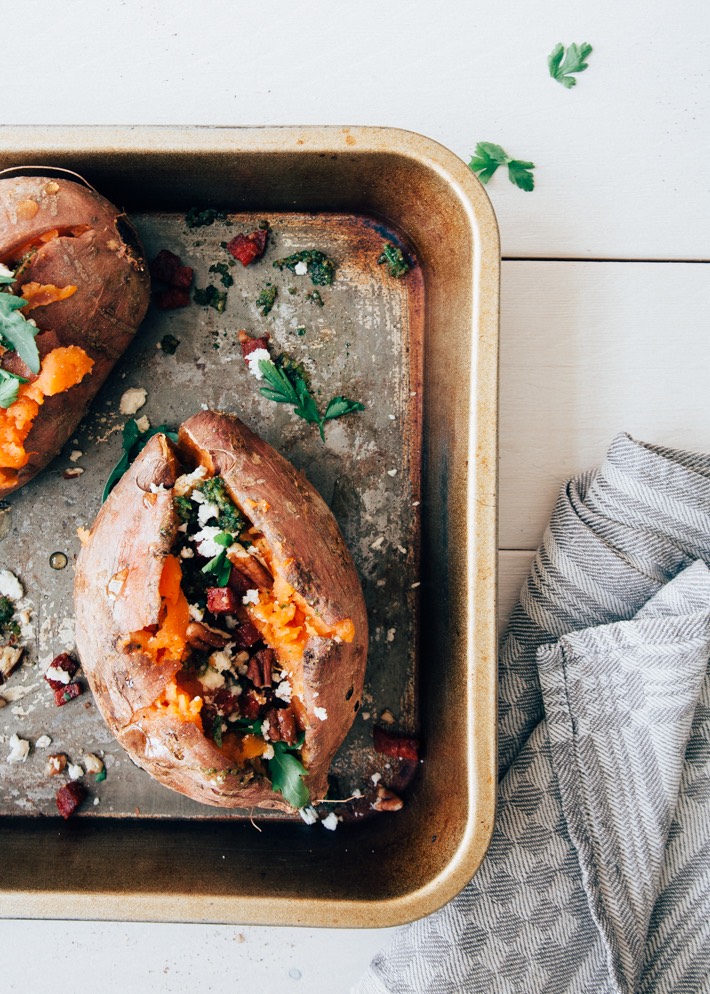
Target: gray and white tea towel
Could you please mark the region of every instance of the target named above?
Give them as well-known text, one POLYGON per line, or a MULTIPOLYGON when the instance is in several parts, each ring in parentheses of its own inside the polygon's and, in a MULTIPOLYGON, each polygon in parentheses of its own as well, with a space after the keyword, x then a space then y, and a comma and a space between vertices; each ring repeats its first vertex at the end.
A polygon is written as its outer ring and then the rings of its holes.
POLYGON ((437 913, 402 929, 356 988, 357 994, 642 994, 710 992, 710 494, 710 457, 646 445, 621 434, 613 442, 603 466, 564 485, 509 626, 500 653, 500 786, 498 815, 492 843, 480 871, 461 894, 437 913))

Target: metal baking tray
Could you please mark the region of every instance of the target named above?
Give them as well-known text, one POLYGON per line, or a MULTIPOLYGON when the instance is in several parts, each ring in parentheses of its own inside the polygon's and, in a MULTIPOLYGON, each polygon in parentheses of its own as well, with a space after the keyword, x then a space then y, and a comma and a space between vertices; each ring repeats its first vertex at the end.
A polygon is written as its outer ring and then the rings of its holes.
POLYGON ((128 352, 116 367, 79 432, 44 474, 11 499, 0 549, 0 565, 20 575, 33 610, 34 638, 21 669, 10 680, 12 704, 0 711, 0 735, 18 734, 34 743, 28 763, 11 767, 0 760, 0 838, 12 855, 0 881, 2 916, 207 921, 346 926, 392 925, 426 915, 454 896, 479 866, 492 831, 495 797, 497 368, 499 249, 494 213, 479 183, 456 156, 423 137, 390 128, 250 128, 0 128, 0 168, 37 163, 76 170, 133 217, 150 257, 166 246, 195 268, 197 286, 221 282, 209 266, 229 259, 219 244, 265 217, 271 225, 270 247, 262 265, 229 269, 234 279, 223 314, 197 305, 173 313, 152 309, 128 352), (344 815, 336 833, 288 819, 204 807, 167 790, 132 765, 110 736, 87 696, 57 710, 40 676, 43 663, 72 644, 71 589, 77 527, 92 522, 109 469, 120 454, 119 398, 128 386, 145 386, 149 398, 139 414, 175 426, 202 404, 234 411, 305 471, 331 505, 357 562, 368 605, 371 640, 364 704, 333 766, 333 797, 373 791, 373 772, 406 796, 405 808, 394 814, 374 814, 366 801, 333 809, 344 815), (324 399, 342 392, 365 403, 366 411, 329 425, 324 446, 315 431, 260 396, 241 359, 236 330, 269 331, 276 346, 305 363, 324 399), (74 760, 90 750, 104 754, 108 775, 79 816, 63 824, 53 807, 57 782, 43 777, 44 755, 34 744, 43 733, 74 760), (310 283, 268 265, 297 248, 322 248, 338 262, 337 281, 322 290, 323 308, 307 300, 310 283), (415 769, 374 754, 371 729, 385 710, 423 741, 424 761, 415 769), (393 280, 377 261, 384 239, 400 244, 415 265, 405 280, 393 280), (209 227, 188 229, 183 221, 189 207, 214 207, 229 214, 209 227), (280 289, 276 305, 266 318, 257 312, 255 298, 267 280, 280 289), (71 450, 82 451, 80 478, 64 479, 71 450), (70 558, 67 570, 52 571, 48 557, 59 550, 70 558), (181 341, 173 356, 157 347, 167 332, 181 341))

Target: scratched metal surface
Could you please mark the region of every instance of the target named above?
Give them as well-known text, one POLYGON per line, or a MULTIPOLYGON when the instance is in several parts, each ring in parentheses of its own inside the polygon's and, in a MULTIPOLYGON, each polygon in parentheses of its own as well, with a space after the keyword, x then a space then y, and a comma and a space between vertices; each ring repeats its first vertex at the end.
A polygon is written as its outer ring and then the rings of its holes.
MULTIPOLYGON (((121 359, 77 435, 42 475, 9 499, 10 511, 0 526, 0 567, 12 570, 22 581, 32 613, 32 632, 22 664, 0 691, 8 703, 0 712, 0 816, 56 814, 54 796, 63 778, 50 779, 43 773, 48 753, 63 752, 79 764, 86 751, 103 755, 108 777, 100 785, 84 778, 92 799, 82 809, 82 817, 129 816, 203 818, 247 817, 246 811, 227 812, 198 804, 159 785, 129 760, 105 727, 89 693, 59 709, 40 674, 55 653, 73 648, 72 567, 78 550, 77 527, 89 525, 98 510, 104 482, 121 453, 119 401, 127 387, 145 387, 148 401, 138 414, 174 427, 203 405, 235 412, 307 474, 333 509, 358 567, 367 600, 371 636, 365 694, 360 713, 333 766, 337 792, 345 797, 355 788, 372 791, 371 774, 381 772, 385 783, 397 776, 372 749, 372 726, 384 708, 390 709, 402 730, 416 729, 416 625, 419 529, 420 370, 423 317, 423 279, 416 265, 404 281, 392 279, 376 261, 384 238, 393 236, 368 218, 339 215, 271 215, 272 234, 265 258, 245 269, 238 263, 228 270, 234 278, 224 313, 194 304, 180 311, 162 312, 152 307, 129 352, 121 359), (325 446, 313 427, 261 397, 241 358, 236 335, 239 328, 271 334, 275 351, 286 351, 306 363, 321 407, 339 393, 364 402, 367 411, 327 424, 325 446), (270 262, 299 249, 318 247, 337 260, 335 283, 321 289, 323 308, 305 299, 313 288, 308 277, 275 271, 270 262), (13 732, 32 743, 27 762, 10 766, 5 762, 13 732), (267 280, 279 289, 274 310, 263 318, 254 302, 267 280), (85 471, 76 479, 62 478, 74 448, 84 453, 76 464, 85 471), (70 564, 62 571, 51 570, 48 557, 57 550, 66 553, 70 564), (156 347, 168 332, 181 341, 172 357, 156 347), (42 734, 53 741, 45 751, 35 745, 42 734)), ((222 285, 209 266, 230 259, 219 243, 255 226, 260 215, 233 215, 229 221, 189 230, 180 214, 134 215, 150 259, 165 246, 195 268, 197 286, 222 285)))

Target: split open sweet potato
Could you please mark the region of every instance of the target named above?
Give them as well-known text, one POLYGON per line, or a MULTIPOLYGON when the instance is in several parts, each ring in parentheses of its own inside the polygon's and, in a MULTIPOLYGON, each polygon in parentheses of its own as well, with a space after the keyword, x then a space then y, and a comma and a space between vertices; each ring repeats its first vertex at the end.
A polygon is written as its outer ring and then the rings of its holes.
POLYGON ((2 298, 0 309, 8 319, 0 322, 0 387, 4 388, 0 408, 0 499, 22 486, 48 464, 74 432, 100 386, 130 342, 144 316, 149 303, 150 281, 138 235, 126 215, 92 190, 74 181, 38 176, 0 178, 0 258, 4 293, 26 301, 24 305, 2 298), (27 352, 12 345, 16 334, 27 343, 27 352))
POLYGON ((367 650, 367 617, 359 579, 341 534, 327 505, 302 474, 234 416, 205 410, 183 424, 176 447, 163 435, 154 435, 103 505, 78 558, 75 588, 76 640, 83 667, 105 721, 132 758, 160 782, 197 800, 217 806, 292 810, 326 797, 328 769, 360 706, 367 650))

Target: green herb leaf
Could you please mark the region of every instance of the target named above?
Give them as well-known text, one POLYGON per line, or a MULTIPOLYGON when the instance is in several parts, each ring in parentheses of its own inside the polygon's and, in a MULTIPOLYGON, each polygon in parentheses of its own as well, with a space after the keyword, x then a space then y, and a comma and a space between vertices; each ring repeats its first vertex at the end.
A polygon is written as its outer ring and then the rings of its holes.
POLYGON ((268 768, 273 790, 282 794, 286 801, 296 808, 300 808, 306 805, 310 799, 309 791, 303 781, 303 777, 307 775, 308 771, 285 743, 277 742, 272 744, 274 751, 274 758, 268 761, 268 768))
POLYGON ((0 408, 7 408, 13 404, 17 399, 19 385, 28 381, 16 374, 0 368, 0 408))
POLYGON ((157 434, 165 434, 173 443, 177 443, 178 434, 170 430, 163 424, 149 429, 145 432, 140 431, 135 419, 129 419, 124 426, 122 440, 123 454, 109 476, 103 492, 102 501, 106 500, 110 492, 151 438, 157 434))
POLYGON ((320 293, 317 289, 308 293, 304 299, 309 300, 317 305, 317 306, 322 307, 324 306, 324 302, 320 293))
POLYGON ((225 532, 238 536, 244 529, 246 521, 237 508, 229 495, 223 477, 215 476, 206 480, 196 488, 206 497, 209 502, 217 506, 219 510, 217 521, 220 528, 225 532))
POLYGON ((344 416, 351 413, 365 410, 364 405, 360 402, 351 400, 342 396, 336 396, 329 401, 323 419, 325 421, 344 416))
POLYGON ((101 782, 106 780, 107 774, 105 769, 103 769, 96 773, 94 778, 95 782, 101 782))
POLYGON ((0 296, 0 338, 8 349, 15 351, 28 367, 32 373, 39 374, 40 366, 39 354, 35 340, 38 329, 32 324, 19 312, 27 303, 23 298, 15 296, 11 293, 3 292, 0 296))
POLYGON ((530 170, 535 168, 533 163, 519 160, 511 160, 508 164, 508 171, 510 180, 517 186, 525 191, 529 192, 534 189, 534 178, 530 170))
POLYGON ((261 310, 262 316, 267 316, 273 308, 278 292, 276 287, 268 285, 261 290, 256 300, 256 306, 261 310))
POLYGON ((171 334, 165 334, 161 340, 160 345, 161 350, 165 353, 170 355, 174 355, 181 341, 171 334))
POLYGON ((219 749, 222 745, 222 725, 224 720, 221 715, 216 715, 213 720, 212 729, 212 738, 219 749))
POLYGON ((225 261, 209 266, 209 272, 220 273, 222 286, 228 288, 234 285, 234 279, 230 272, 228 267, 225 261))
POLYGON ((209 208, 201 210, 193 207, 186 213, 185 222, 188 228, 193 228, 212 225, 217 220, 225 220, 227 217, 227 212, 209 208))
POLYGON ((534 178, 530 170, 535 168, 534 163, 511 159, 501 146, 486 142, 479 142, 476 146, 474 156, 469 163, 469 168, 477 174, 482 183, 486 184, 501 165, 507 164, 510 181, 520 188, 528 192, 534 189, 534 178))
POLYGON ((577 81, 570 73, 579 73, 585 71, 588 67, 586 60, 593 50, 591 45, 584 43, 577 44, 573 43, 565 49, 562 43, 558 43, 548 57, 548 65, 550 76, 566 88, 570 89, 576 85, 577 81))
POLYGON ((213 579, 213 585, 217 587, 224 587, 228 584, 231 572, 231 564, 227 557, 227 551, 226 548, 202 567, 202 573, 212 575, 213 579))
POLYGON ((193 295, 193 300, 198 304, 204 306, 210 306, 219 313, 223 313, 225 309, 227 300, 227 292, 218 290, 214 285, 210 284, 204 288, 195 288, 193 295))
POLYGON ((336 268, 335 262, 319 250, 303 250, 287 257, 273 262, 273 266, 282 271, 285 267, 294 273, 298 263, 305 262, 307 266, 307 272, 315 286, 322 286, 332 284, 336 268))
POLYGON ((378 264, 386 264, 390 276, 397 278, 401 278, 409 272, 410 266, 403 254, 401 249, 391 243, 387 242, 384 244, 382 253, 377 260, 378 264))

